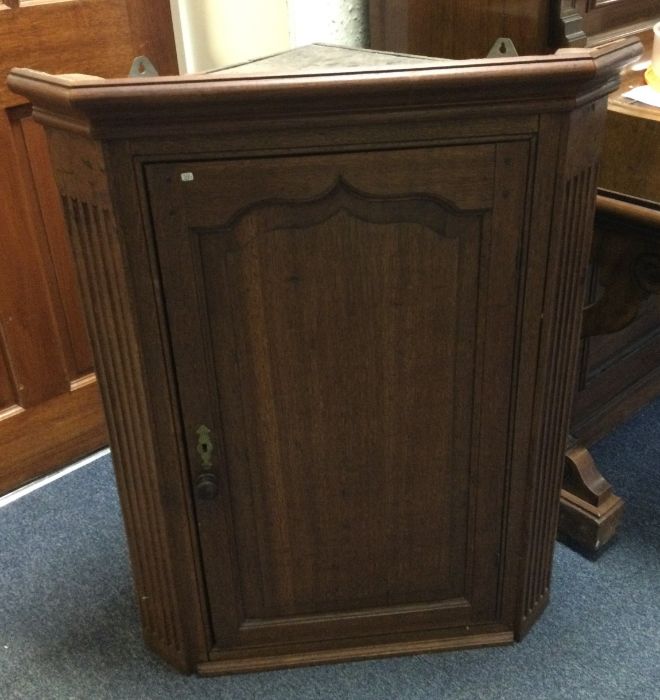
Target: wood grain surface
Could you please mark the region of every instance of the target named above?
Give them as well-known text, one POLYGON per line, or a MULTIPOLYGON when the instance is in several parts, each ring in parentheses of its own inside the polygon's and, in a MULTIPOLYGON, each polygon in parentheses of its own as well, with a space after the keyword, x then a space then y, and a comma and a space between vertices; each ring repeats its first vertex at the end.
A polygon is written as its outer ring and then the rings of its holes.
POLYGON ((639 55, 639 44, 632 40, 594 51, 570 51, 543 58, 430 65, 360 67, 343 74, 340 65, 311 73, 304 52, 294 52, 286 76, 219 74, 128 83, 13 71, 10 85, 33 99, 37 118, 46 124, 80 265, 85 303, 104 392, 146 640, 157 652, 183 670, 222 673, 508 642, 525 634, 547 605, 563 455, 575 377, 585 269, 589 255, 596 169, 609 89, 615 87, 621 65, 639 55))
POLYGON ((66 464, 107 444, 107 431, 95 378, 92 356, 72 254, 43 128, 33 120, 29 103, 6 86, 6 75, 16 65, 52 72, 87 72, 107 77, 126 76, 134 56, 147 52, 163 73, 176 73, 176 59, 168 0, 153 2, 130 2, 111 0, 13 2, 0 3, 0 230, 0 452, 0 494, 10 490, 66 464))

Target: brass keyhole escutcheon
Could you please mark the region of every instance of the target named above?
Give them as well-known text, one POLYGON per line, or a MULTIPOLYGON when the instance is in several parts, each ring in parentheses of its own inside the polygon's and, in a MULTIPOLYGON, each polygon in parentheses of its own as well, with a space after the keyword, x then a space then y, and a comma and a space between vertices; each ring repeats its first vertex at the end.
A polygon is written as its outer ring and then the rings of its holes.
POLYGON ((211 431, 206 425, 200 425, 196 432, 198 436, 197 447, 197 451, 201 459, 201 465, 202 469, 209 469, 213 466, 212 459, 212 454, 214 447, 211 438, 211 431))

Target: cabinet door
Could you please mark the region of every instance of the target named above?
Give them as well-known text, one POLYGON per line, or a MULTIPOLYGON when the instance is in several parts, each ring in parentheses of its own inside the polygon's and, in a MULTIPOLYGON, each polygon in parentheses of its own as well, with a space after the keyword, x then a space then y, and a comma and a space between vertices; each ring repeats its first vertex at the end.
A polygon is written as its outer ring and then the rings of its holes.
POLYGON ((232 649, 328 640, 402 634, 415 630, 455 630, 498 622, 506 502, 516 326, 517 257, 523 226, 524 187, 515 173, 525 173, 528 145, 514 143, 156 165, 146 166, 157 244, 193 488, 216 658, 232 649))

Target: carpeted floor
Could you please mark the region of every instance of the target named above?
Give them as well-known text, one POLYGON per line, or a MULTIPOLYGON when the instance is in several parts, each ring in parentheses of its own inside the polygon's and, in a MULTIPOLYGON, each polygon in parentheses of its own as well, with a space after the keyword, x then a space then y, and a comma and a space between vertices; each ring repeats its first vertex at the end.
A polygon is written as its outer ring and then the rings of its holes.
POLYGON ((559 545, 556 550, 552 602, 541 621, 521 644, 503 648, 438 654, 211 679, 180 676, 143 648, 134 603, 124 535, 109 457, 105 457, 0 509, 0 700, 65 700, 210 698, 244 700, 352 699, 363 700, 407 699, 534 700, 547 699, 660 700, 660 403, 659 399, 601 442, 593 451, 603 471, 627 502, 625 520, 616 542, 594 563, 559 545))

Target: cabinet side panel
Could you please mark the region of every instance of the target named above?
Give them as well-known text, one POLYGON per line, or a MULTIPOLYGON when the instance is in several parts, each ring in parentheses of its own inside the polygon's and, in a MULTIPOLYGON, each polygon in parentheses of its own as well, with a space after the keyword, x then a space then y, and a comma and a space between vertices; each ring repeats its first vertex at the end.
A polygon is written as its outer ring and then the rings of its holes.
POLYGON ((144 377, 143 359, 136 335, 136 323, 115 220, 112 213, 101 147, 79 136, 55 132, 51 136, 51 149, 65 216, 71 236, 109 429, 113 459, 133 569, 136 594, 146 641, 165 658, 181 669, 187 669, 186 648, 173 576, 173 556, 167 545, 167 521, 165 508, 159 487, 157 453, 144 377))
POLYGON ((558 513, 559 497, 564 452, 577 366, 577 349, 581 323, 585 276, 588 263, 592 235, 599 142, 598 135, 602 133, 606 104, 602 101, 594 105, 588 105, 572 113, 566 125, 567 130, 561 148, 566 155, 560 162, 555 187, 552 231, 549 248, 547 282, 545 292, 538 386, 543 388, 537 397, 534 424, 535 441, 531 458, 532 479, 530 501, 531 512, 527 543, 526 569, 523 582, 523 605, 519 630, 520 635, 525 633, 545 607, 548 597, 558 513))

